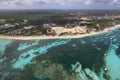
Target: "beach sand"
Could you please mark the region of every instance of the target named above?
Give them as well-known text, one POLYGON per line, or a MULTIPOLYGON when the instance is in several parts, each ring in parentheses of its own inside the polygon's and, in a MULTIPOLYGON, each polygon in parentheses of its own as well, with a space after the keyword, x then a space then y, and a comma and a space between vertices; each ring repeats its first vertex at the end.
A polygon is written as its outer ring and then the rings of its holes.
POLYGON ((98 35, 104 33, 106 33, 112 30, 114 30, 120 28, 120 24, 109 28, 106 28, 102 31, 96 32, 92 32, 89 34, 84 34, 72 35, 58 36, 48 36, 44 35, 40 36, 10 36, 0 35, 0 38, 4 39, 8 39, 21 40, 30 40, 41 39, 39 40, 44 39, 68 39, 77 38, 81 38, 89 36, 98 35))

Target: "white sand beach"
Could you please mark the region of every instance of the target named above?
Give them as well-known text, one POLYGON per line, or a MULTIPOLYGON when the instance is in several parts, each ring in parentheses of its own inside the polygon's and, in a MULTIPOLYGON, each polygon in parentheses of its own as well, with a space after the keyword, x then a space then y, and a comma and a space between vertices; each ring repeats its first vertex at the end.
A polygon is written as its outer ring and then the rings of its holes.
POLYGON ((92 32, 88 34, 89 33, 83 34, 72 35, 58 36, 48 36, 44 35, 40 36, 10 36, 0 35, 0 38, 4 39, 8 39, 21 40, 28 40, 41 39, 65 39, 78 38, 83 38, 84 37, 96 35, 108 32, 112 30, 114 30, 118 28, 120 28, 120 24, 117 25, 109 28, 107 28, 102 31, 96 32, 92 32))

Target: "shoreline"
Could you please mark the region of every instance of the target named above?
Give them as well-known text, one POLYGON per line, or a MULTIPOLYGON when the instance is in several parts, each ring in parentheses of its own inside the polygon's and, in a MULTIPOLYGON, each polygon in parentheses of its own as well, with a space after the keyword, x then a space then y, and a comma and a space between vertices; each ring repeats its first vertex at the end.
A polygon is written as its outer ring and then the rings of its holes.
POLYGON ((97 32, 93 32, 89 34, 84 34, 72 35, 58 36, 43 36, 45 35, 39 36, 10 36, 0 35, 0 39, 7 39, 20 40, 34 40, 41 39, 39 40, 53 39, 73 39, 86 37, 91 36, 98 35, 104 33, 106 33, 112 30, 114 30, 118 28, 120 28, 120 24, 116 25, 112 27, 106 28, 102 31, 97 32))

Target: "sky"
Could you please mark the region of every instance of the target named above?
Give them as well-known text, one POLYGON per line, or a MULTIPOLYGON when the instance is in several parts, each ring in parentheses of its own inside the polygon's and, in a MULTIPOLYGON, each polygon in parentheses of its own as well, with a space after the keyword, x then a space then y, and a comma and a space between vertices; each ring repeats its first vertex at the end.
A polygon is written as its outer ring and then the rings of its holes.
POLYGON ((0 9, 120 9, 120 0, 0 0, 0 9))

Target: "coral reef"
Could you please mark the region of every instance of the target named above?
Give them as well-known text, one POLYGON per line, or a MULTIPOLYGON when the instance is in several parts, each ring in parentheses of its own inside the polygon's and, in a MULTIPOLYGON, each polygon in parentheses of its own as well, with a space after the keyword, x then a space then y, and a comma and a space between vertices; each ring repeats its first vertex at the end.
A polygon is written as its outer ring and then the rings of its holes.
POLYGON ((69 73, 67 70, 65 70, 62 64, 55 63, 51 63, 51 62, 46 60, 44 61, 43 61, 40 63, 35 64, 33 67, 33 73, 36 78, 42 80, 99 80, 99 79, 95 73, 89 69, 87 67, 84 71, 82 68, 81 64, 78 62, 75 63, 77 64, 71 64, 71 69, 69 73))

